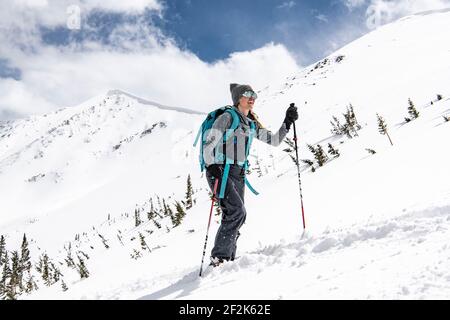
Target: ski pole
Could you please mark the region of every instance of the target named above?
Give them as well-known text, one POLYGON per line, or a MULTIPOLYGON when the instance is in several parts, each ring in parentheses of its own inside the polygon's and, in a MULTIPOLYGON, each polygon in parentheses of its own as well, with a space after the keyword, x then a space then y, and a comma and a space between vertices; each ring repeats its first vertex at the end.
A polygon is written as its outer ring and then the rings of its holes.
POLYGON ((211 220, 214 203, 216 199, 216 193, 219 179, 217 178, 216 177, 215 181, 213 194, 212 199, 210 212, 209 219, 208 223, 206 236, 204 246, 203 253, 200 270, 199 274, 200 278, 202 275, 202 271, 207 245, 208 236, 211 220))
MULTIPOLYGON (((296 156, 296 162, 298 174, 299 187, 300 191, 301 208, 302 212, 303 229, 307 228, 306 227, 305 224, 305 220, 304 209, 302 191, 301 180, 299 162, 298 151, 297 138, 296 127, 295 122, 293 123, 294 135, 295 148, 296 156)), ((295 106, 294 102, 289 105, 291 106, 295 106)))

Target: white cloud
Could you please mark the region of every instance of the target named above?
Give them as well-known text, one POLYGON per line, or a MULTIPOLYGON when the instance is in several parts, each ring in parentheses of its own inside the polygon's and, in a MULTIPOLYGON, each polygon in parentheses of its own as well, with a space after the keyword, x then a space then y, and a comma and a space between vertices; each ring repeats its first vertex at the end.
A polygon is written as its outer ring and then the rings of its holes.
POLYGON ((296 5, 295 1, 286 1, 276 7, 279 9, 289 9, 295 6, 296 5))
POLYGON ((366 5, 366 0, 343 0, 344 4, 351 10, 355 8, 357 8, 363 6, 365 3, 366 5))
POLYGON ((321 21, 328 23, 328 19, 326 15, 322 14, 319 14, 315 16, 315 18, 321 21))
POLYGON ((107 11, 122 12, 137 13, 142 12, 147 9, 155 10, 160 11, 162 8, 162 4, 157 0, 110 0, 106 1, 102 0, 90 0, 85 2, 88 10, 94 9, 109 10, 107 11))
POLYGON ((367 26, 372 29, 401 17, 423 11, 436 10, 450 7, 450 0, 372 0, 366 11, 367 21, 367 26))
POLYGON ((0 81, 0 92, 10 92, 9 98, 0 101, 0 109, 8 110, 24 114, 46 112, 50 109, 77 104, 91 97, 108 90, 117 88, 165 104, 191 108, 205 111, 213 107, 230 103, 229 83, 234 82, 251 84, 255 90, 260 89, 273 81, 281 81, 287 76, 297 71, 298 66, 288 51, 281 45, 268 44, 264 47, 253 51, 234 53, 228 59, 211 64, 205 63, 189 52, 184 52, 172 45, 157 48, 144 52, 113 52, 106 50, 99 50, 87 52, 73 52, 63 51, 53 48, 47 48, 38 55, 31 57, 22 57, 21 65, 23 76, 21 80, 13 83, 10 79, 0 81), (14 100, 15 95, 23 98, 14 100))
MULTIPOLYGON (((145 98, 165 104, 192 108, 204 111, 230 102, 229 82, 250 83, 256 90, 273 81, 281 81, 287 76, 297 71, 296 61, 283 45, 268 44, 257 50, 233 53, 229 58, 212 64, 206 63, 190 52, 181 50, 172 39, 166 37, 160 30, 140 19, 115 26, 108 39, 108 44, 93 38, 63 47, 56 47, 43 43, 40 37, 38 26, 48 26, 65 25, 65 9, 63 5, 54 5, 45 1, 16 1, 15 6, 27 6, 27 10, 10 10, 8 19, 1 22, 1 17, 6 16, 4 12, 0 13, 0 30, 8 30, 0 34, 0 56, 6 59, 12 67, 21 69, 21 77, 20 81, 0 78, 0 115, 11 114, 23 115, 41 113, 67 106, 75 105, 110 89, 120 89, 145 98), (53 16, 41 8, 47 8, 63 17, 53 16), (30 25, 15 17, 23 19, 29 16, 30 25)), ((88 1, 91 8, 95 7, 96 1, 88 1)), ((141 1, 148 4, 152 1, 141 1)), ((155 10, 161 7, 155 6, 155 10)))

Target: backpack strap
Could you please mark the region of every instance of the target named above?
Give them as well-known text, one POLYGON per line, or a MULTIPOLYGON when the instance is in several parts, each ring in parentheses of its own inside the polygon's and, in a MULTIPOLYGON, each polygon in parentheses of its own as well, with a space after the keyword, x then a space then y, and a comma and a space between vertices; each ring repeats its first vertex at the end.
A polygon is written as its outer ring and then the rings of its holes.
MULTIPOLYGON (((256 134, 256 128, 255 123, 256 122, 252 121, 250 123, 250 130, 249 139, 246 148, 246 160, 243 166, 243 167, 245 171, 246 172, 248 168, 248 160, 247 160, 250 150, 251 145, 253 138, 256 134)), ((245 176, 245 183, 250 190, 250 191, 256 195, 260 194, 253 188, 245 176)))

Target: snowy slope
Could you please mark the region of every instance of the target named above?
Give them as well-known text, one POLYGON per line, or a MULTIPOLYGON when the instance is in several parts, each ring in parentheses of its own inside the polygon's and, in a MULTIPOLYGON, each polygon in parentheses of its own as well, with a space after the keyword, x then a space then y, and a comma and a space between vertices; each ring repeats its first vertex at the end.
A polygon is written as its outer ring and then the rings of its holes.
MULTIPOLYGON (((301 116, 297 123, 301 159, 313 159, 306 144, 333 144, 342 154, 313 172, 302 163, 302 181, 306 214, 307 232, 302 236, 296 168, 283 147, 275 148, 255 142, 251 155, 252 173, 248 178, 261 194, 255 198, 249 191, 246 197, 248 215, 238 246, 239 260, 214 270, 208 269, 202 279, 198 275, 210 203, 204 178, 198 170, 197 152, 191 145, 198 126, 204 116, 182 108, 170 108, 115 90, 76 107, 63 109, 55 113, 4 124, 0 128, 0 189, 1 193, 0 234, 6 235, 9 250, 17 249, 24 231, 33 241, 32 254, 35 258, 44 251, 60 263, 69 291, 63 292, 60 285, 44 286, 25 298, 102 299, 202 299, 254 298, 279 299, 340 298, 358 299, 448 298, 450 294, 450 256, 447 244, 450 224, 450 153, 448 147, 450 124, 442 117, 450 115, 450 44, 443 40, 450 29, 450 11, 416 14, 384 26, 337 51, 325 59, 286 78, 285 83, 269 85, 261 90, 255 111, 269 128, 277 131, 289 102, 297 102, 301 116), (158 217, 161 229, 145 217, 151 205, 148 198, 164 197, 173 209, 175 200, 183 200, 188 173, 192 176, 196 202, 180 226, 173 229, 169 217, 158 217), (332 135, 330 121, 334 115, 341 118, 350 102, 362 127, 354 139, 332 135), (80 280, 78 274, 63 263, 69 242, 77 250, 88 253, 89 278, 80 280), (394 146, 378 132, 376 112, 385 117, 394 146), (418 119, 405 123, 409 97, 421 114, 418 119), (145 234, 152 253, 140 249, 138 233, 145 234), (137 207, 144 223, 135 228, 134 211, 137 207), (136 248, 144 255, 136 260, 129 258, 136 248), (375 150, 377 154, 369 155, 367 148, 375 150), (99 235, 107 239, 107 249, 99 235), (437 93, 444 97, 437 102, 437 93)), ((211 248, 219 217, 215 215, 207 253, 211 248)))

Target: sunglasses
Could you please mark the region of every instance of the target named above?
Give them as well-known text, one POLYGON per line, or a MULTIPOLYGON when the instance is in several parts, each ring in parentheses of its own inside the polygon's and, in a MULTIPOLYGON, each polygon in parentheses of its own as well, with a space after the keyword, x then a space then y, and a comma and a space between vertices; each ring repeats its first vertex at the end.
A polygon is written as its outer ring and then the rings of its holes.
POLYGON ((257 94, 255 92, 251 91, 247 91, 242 94, 243 97, 257 99, 257 94))

